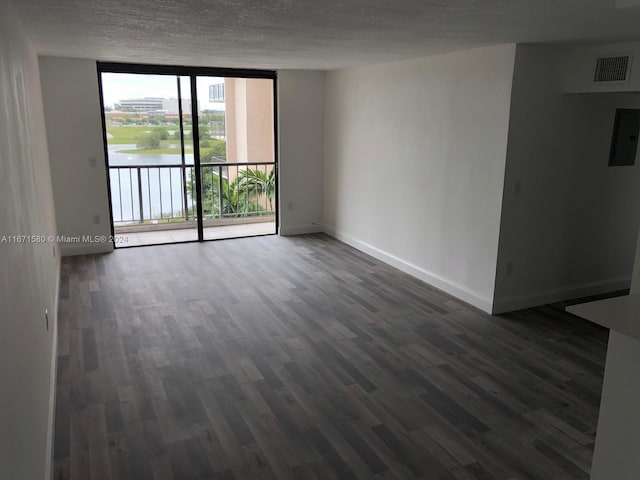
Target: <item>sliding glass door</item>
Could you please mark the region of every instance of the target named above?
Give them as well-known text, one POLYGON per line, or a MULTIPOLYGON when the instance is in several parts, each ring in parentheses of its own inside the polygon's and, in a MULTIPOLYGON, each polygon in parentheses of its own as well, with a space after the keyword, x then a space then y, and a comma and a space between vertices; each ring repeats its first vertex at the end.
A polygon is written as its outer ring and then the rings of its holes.
POLYGON ((277 230, 276 166, 274 73, 259 71, 222 71, 196 68, 98 63, 103 112, 105 144, 113 231, 119 247, 275 234, 277 230))
POLYGON ((235 237, 276 233, 275 213, 276 179, 275 156, 273 80, 258 78, 218 77, 198 76, 196 80, 198 96, 202 103, 198 112, 199 150, 201 174, 204 239, 209 240, 231 235, 235 237))

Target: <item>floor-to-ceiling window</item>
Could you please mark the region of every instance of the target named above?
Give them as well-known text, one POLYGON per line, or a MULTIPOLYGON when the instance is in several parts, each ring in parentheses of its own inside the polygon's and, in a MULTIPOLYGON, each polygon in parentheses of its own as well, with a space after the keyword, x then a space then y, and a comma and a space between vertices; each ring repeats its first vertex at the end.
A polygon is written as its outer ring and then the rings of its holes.
POLYGON ((199 68, 99 63, 98 68, 102 98, 112 222, 118 247, 242 237, 277 233, 277 186, 275 118, 275 73, 270 71, 205 69, 199 68))

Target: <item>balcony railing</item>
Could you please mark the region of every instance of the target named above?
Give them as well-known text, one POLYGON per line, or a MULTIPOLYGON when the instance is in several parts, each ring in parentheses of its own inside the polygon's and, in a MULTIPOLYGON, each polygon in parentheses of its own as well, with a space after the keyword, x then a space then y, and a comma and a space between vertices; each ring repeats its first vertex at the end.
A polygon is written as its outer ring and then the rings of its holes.
MULTIPOLYGON (((118 225, 171 223, 196 220, 197 215, 195 166, 191 165, 171 164, 155 164, 151 165, 124 165, 110 166, 111 199, 114 223, 118 225)), ((215 221, 256 217, 267 217, 274 215, 275 199, 275 164, 271 162, 233 163, 209 162, 200 165, 203 221, 215 221)))

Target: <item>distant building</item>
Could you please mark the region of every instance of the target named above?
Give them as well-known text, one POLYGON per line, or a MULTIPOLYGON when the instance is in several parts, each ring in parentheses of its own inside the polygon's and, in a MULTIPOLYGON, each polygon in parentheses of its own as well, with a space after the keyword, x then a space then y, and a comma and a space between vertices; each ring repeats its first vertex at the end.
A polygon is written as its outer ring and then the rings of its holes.
POLYGON ((148 97, 140 99, 130 99, 120 100, 119 104, 115 107, 125 111, 137 111, 146 112, 159 110, 163 109, 163 99, 154 97, 148 97))
POLYGON ((225 83, 214 84, 209 86, 209 102, 225 102, 225 83))
MULTIPOLYGON (((166 113, 171 115, 179 113, 178 104, 178 98, 171 98, 169 99, 162 99, 162 108, 166 113)), ((191 114, 191 108, 192 103, 190 99, 186 99, 182 98, 182 110, 184 114, 191 114)))
MULTIPOLYGON (((177 115, 179 112, 177 98, 172 98, 146 97, 139 99, 127 99, 121 100, 115 106, 117 110, 132 112, 158 112, 154 115, 157 116, 163 113, 166 115, 177 115)), ((185 114, 191 114, 191 99, 182 99, 182 109, 185 114)))

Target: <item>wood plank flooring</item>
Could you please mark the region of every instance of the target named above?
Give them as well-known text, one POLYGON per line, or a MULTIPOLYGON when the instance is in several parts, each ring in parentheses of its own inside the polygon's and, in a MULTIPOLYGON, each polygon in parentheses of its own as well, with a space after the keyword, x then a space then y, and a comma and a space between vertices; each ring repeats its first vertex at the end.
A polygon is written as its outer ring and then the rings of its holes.
POLYGON ((64 258, 61 284, 54 458, 56 480, 308 479, 587 479, 592 456, 608 331, 564 313, 559 306, 548 306, 498 317, 487 315, 393 268, 322 234, 297 237, 270 237, 120 250, 110 255, 64 258))

